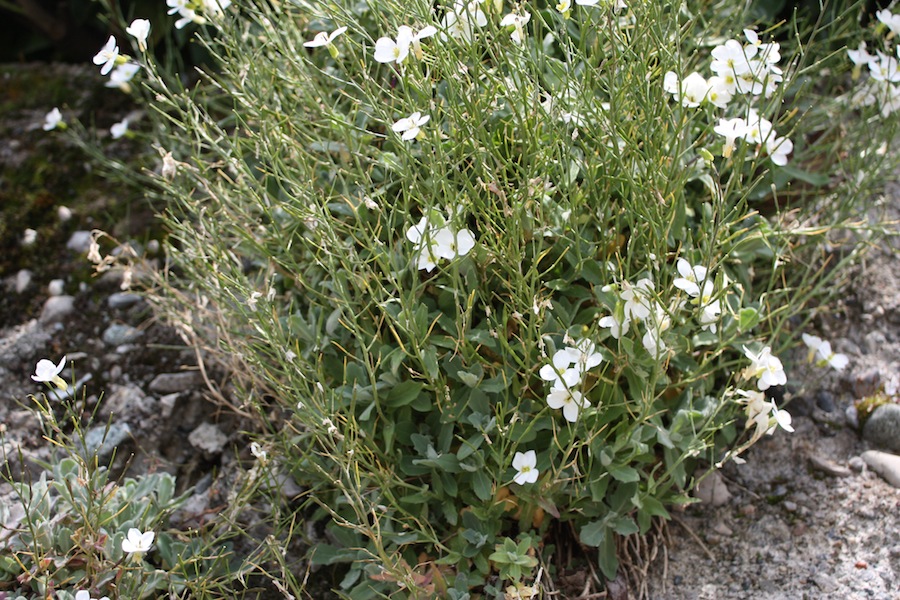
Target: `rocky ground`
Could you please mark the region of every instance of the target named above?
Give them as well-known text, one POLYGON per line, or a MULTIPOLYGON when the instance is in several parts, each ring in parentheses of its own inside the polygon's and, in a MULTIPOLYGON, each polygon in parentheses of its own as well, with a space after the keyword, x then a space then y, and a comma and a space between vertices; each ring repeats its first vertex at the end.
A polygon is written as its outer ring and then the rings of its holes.
MULTIPOLYGON (((2 300, 0 304, 0 418, 3 447, 13 475, 36 475, 50 451, 28 406, 28 396, 42 390, 30 377, 38 359, 67 357, 73 368, 64 374, 81 382, 88 409, 101 401, 90 437, 106 453, 117 447, 115 470, 136 473, 163 469, 177 476, 181 489, 197 486, 183 519, 199 519, 220 501, 222 474, 235 471, 242 460, 251 460, 240 420, 214 400, 207 387, 207 377, 214 378, 217 389, 228 389, 227 378, 199 370, 196 354, 156 318, 143 298, 120 290, 121 273, 92 277, 86 257, 90 229, 101 225, 118 233, 152 260, 157 258, 147 208, 136 202, 124 211, 120 193, 97 178, 65 143, 40 129, 44 115, 55 104, 13 96, 11 90, 27 90, 20 69, 0 72, 10 85, 0 88, 0 102, 6 113, 0 130, 0 210, 2 300), (53 175, 50 167, 65 161, 66 176, 53 175), (34 228, 37 240, 26 243, 25 228, 34 228)), ((879 456, 865 453, 875 448, 900 453, 900 412, 896 404, 880 417, 883 424, 860 434, 854 408, 860 400, 896 388, 900 374, 900 262, 889 244, 871 253, 841 304, 813 323, 811 331, 831 340, 836 350, 850 356, 850 365, 841 373, 806 365, 798 352, 788 391, 796 431, 767 437, 746 455, 747 465, 728 465, 720 476, 707 478, 703 502, 677 514, 669 527, 670 547, 662 551, 645 584, 648 597, 660 599, 730 598, 793 598, 900 599, 900 466, 872 467, 879 456)), ((85 87, 97 84, 80 70, 60 69, 61 78, 85 78, 85 87)), ((91 100, 61 95, 58 99, 76 110, 91 100)), ((900 216, 900 189, 887 201, 900 216)), ((10 485, 0 482, 0 499, 9 497, 10 485)), ((111 122, 125 116, 110 109, 111 122)))

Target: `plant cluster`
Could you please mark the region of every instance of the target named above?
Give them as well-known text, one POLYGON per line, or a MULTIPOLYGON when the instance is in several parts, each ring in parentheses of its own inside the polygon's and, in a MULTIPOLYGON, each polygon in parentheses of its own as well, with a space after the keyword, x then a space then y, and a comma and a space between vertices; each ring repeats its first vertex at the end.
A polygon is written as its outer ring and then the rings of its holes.
MULTIPOLYGON (((171 271, 155 302, 187 333, 234 363, 266 429, 254 452, 262 466, 303 483, 319 517, 328 517, 331 544, 318 544, 309 559, 316 564, 349 563, 341 588, 352 599, 394 593, 458 598, 534 592, 560 544, 594 548, 601 575, 613 579, 618 569, 616 538, 646 532, 671 504, 690 502, 689 490, 708 469, 734 459, 764 434, 791 427, 790 415, 771 393, 789 380, 779 358, 835 274, 819 243, 847 226, 848 212, 869 190, 856 173, 874 174, 887 165, 868 156, 873 140, 840 135, 859 122, 813 72, 824 71, 813 30, 786 48, 719 3, 526 2, 508 6, 503 1, 310 3, 252 2, 185 5, 172 1, 177 24, 211 23, 200 38, 219 64, 202 85, 188 90, 142 53, 150 25, 131 24, 140 60, 120 55, 114 37, 94 60, 108 72, 138 60, 146 77, 141 93, 157 126, 149 133, 163 161, 153 182, 168 199, 171 271), (188 14, 206 7, 208 20, 188 14), (833 157, 840 138, 843 161, 833 157)), ((822 341, 811 340, 822 361, 838 369, 846 365, 822 341)), ((298 516, 282 505, 275 512, 290 533, 298 516)))
POLYGON ((44 358, 37 363, 32 379, 49 387, 48 393, 32 398, 34 418, 43 425, 44 435, 59 451, 36 479, 23 478, 20 473, 4 473, 13 488, 12 502, 0 504, 0 536, 5 550, 0 557, 0 588, 10 599, 55 598, 62 600, 89 600, 95 596, 105 598, 154 598, 162 594, 181 594, 199 579, 214 580, 228 572, 227 552, 210 556, 207 543, 198 536, 165 529, 172 514, 183 505, 188 495, 175 496, 175 477, 163 472, 144 474, 137 478, 111 479, 108 469, 99 463, 96 442, 88 439, 83 403, 75 399, 74 387, 62 378, 67 360, 64 356, 58 364, 44 358))

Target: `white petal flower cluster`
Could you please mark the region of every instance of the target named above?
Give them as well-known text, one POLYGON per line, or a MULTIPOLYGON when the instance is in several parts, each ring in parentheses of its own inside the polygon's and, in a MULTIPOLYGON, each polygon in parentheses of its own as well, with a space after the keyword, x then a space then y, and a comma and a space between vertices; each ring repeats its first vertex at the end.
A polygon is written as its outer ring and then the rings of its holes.
POLYGON ((809 350, 808 361, 812 363, 814 362, 820 366, 828 365, 838 371, 842 371, 849 363, 849 359, 846 355, 839 353, 834 353, 829 342, 819 337, 803 333, 801 338, 809 350))
POLYGON ((655 300, 656 292, 652 280, 648 278, 641 278, 633 285, 627 281, 620 282, 617 306, 613 314, 600 319, 598 323, 601 327, 608 328, 615 339, 619 339, 631 329, 632 322, 642 322, 644 326, 644 333, 642 337, 642 345, 651 355, 658 357, 668 349, 662 336, 671 326, 670 310, 655 300))
POLYGON ((441 33, 441 39, 444 40, 448 37, 471 43, 474 39, 476 28, 481 28, 487 26, 487 18, 478 0, 473 0, 466 2, 457 0, 451 9, 446 12, 441 22, 443 30, 447 33, 441 33))
POLYGON ((754 146, 756 155, 764 154, 769 156, 773 163, 779 166, 787 165, 788 156, 793 150, 793 143, 789 138, 777 136, 772 123, 751 109, 746 119, 739 117, 728 119, 722 117, 714 128, 715 133, 725 138, 722 151, 722 155, 727 158, 731 156, 736 146, 736 142, 739 138, 754 146))
MULTIPOLYGON (((743 44, 732 38, 714 48, 711 53, 713 59, 709 68, 716 74, 707 79, 695 71, 681 80, 676 73, 669 71, 664 75, 663 88, 685 107, 692 108, 707 104, 726 110, 732 99, 739 94, 770 97, 783 79, 783 72, 777 65, 781 58, 779 43, 762 43, 755 31, 747 29, 744 33, 747 42, 743 44)), ((770 122, 751 108, 747 112, 746 117, 720 118, 713 131, 725 138, 721 155, 726 158, 732 157, 737 139, 742 139, 754 145, 756 156, 767 155, 775 165, 782 166, 787 164, 788 156, 793 150, 793 144, 790 139, 777 136, 770 122)))
POLYGON ((699 265, 691 265, 686 259, 680 258, 676 262, 676 268, 681 277, 674 279, 672 284, 689 295, 700 309, 699 320, 702 328, 716 334, 718 321, 721 313, 720 301, 712 298, 715 294, 715 285, 711 278, 707 278, 708 272, 706 267, 699 265))
POLYGON ((434 219, 442 221, 438 226, 429 221, 429 216, 423 216, 420 221, 406 232, 407 239, 415 245, 414 253, 417 257, 417 268, 431 272, 437 265, 438 260, 443 259, 452 260, 459 256, 463 256, 469 253, 475 246, 475 237, 468 229, 456 230, 445 224, 442 216, 438 215, 434 219))
POLYGON ((581 392, 575 389, 581 385, 584 374, 589 370, 599 365, 603 360, 602 354, 598 352, 594 343, 585 338, 554 353, 549 364, 542 365, 538 375, 544 380, 553 384, 547 399, 548 406, 553 409, 562 409, 564 418, 569 422, 576 422, 582 409, 591 406, 590 401, 585 398, 581 392))
POLYGON ((166 0, 166 3, 169 8, 167 14, 172 15, 178 14, 179 18, 175 24, 176 29, 181 29, 191 23, 202 25, 209 22, 209 18, 216 19, 222 16, 224 12, 231 4, 231 0, 166 0))
MULTIPOLYGON (((853 73, 854 80, 859 79, 863 66, 867 67, 868 75, 854 90, 849 99, 850 105, 856 107, 877 106, 882 116, 887 117, 900 108, 900 58, 900 44, 895 47, 896 56, 876 49, 874 55, 869 53, 866 43, 861 41, 856 50, 847 49, 848 57, 855 66, 853 73)), ((886 26, 891 33, 889 37, 897 36, 900 29, 900 15, 896 15, 887 9, 876 12, 877 19, 886 26)), ((886 39, 883 44, 887 47, 890 42, 886 39)))
POLYGON ((746 405, 747 420, 746 425, 747 429, 755 425, 755 430, 752 436, 753 442, 765 434, 772 435, 777 427, 793 433, 792 418, 789 412, 778 408, 774 401, 767 401, 764 394, 758 391, 750 391, 738 389, 737 394, 743 397, 746 405))

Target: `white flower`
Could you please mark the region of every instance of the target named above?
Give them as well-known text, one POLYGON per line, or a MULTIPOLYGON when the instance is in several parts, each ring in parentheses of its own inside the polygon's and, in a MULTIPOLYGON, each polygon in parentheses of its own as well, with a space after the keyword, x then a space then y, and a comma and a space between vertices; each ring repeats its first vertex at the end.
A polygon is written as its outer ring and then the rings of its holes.
POLYGON ((747 122, 742 118, 736 118, 730 119, 720 118, 718 123, 714 128, 714 132, 724 137, 726 141, 723 145, 722 156, 729 159, 735 148, 735 141, 739 138, 743 138, 747 132, 747 122))
POLYGON ((134 76, 140 69, 140 65, 131 62, 127 62, 116 66, 114 70, 110 74, 110 78, 104 86, 112 88, 119 88, 127 93, 131 90, 129 83, 134 76))
MULTIPOLYGON (((794 432, 792 425, 791 427, 792 417, 788 411, 778 408, 773 399, 771 402, 771 414, 778 426, 779 426, 786 431, 790 432, 794 432)), ((775 428, 774 426, 769 429, 767 433, 772 434, 775 428)))
POLYGON ((536 482, 540 471, 536 467, 537 458, 534 450, 530 450, 524 453, 520 452, 516 452, 512 462, 512 466, 517 472, 514 478, 514 482, 520 485, 536 482))
POLYGON ((780 166, 785 166, 788 160, 787 155, 791 153, 793 149, 793 144, 790 139, 783 137, 776 137, 772 136, 765 142, 765 150, 774 164, 780 166))
POLYGON ((900 35, 900 15, 893 14, 889 9, 884 9, 876 12, 876 17, 879 21, 887 26, 890 31, 896 35, 900 35))
POLYGON ((448 35, 453 38, 462 40, 469 43, 474 39, 475 27, 485 27, 487 23, 486 14, 480 9, 478 0, 473 0, 467 3, 457 1, 451 10, 446 13, 442 20, 442 26, 446 33, 441 32, 441 39, 446 39, 448 35))
POLYGON ((674 72, 670 71, 665 74, 663 84, 664 90, 670 93, 681 101, 682 105, 686 107, 697 107, 705 100, 710 89, 710 85, 704 77, 697 72, 693 72, 684 79, 679 82, 677 75, 674 72))
POLYGON ((575 358, 568 348, 556 351, 551 359, 551 363, 543 365, 539 371, 539 376, 544 380, 552 383, 553 389, 559 389, 570 388, 578 385, 581 381, 581 377, 582 373, 576 368, 570 368, 573 363, 575 358))
POLYGON ((106 75, 111 71, 119 56, 119 49, 115 37, 111 35, 106 44, 93 58, 94 65, 102 65, 101 70, 101 75, 106 75))
POLYGON ((572 4, 571 0, 558 0, 558 1, 555 7, 557 11, 561 13, 565 16, 567 16, 571 9, 572 4))
POLYGON ((61 360, 58 365, 54 365, 50 360, 46 359, 39 360, 35 368, 35 373, 31 377, 34 381, 42 383, 53 383, 59 388, 63 390, 67 389, 68 385, 60 376, 60 374, 64 368, 66 363, 66 355, 61 360))
POLYGON ((113 139, 118 139, 122 137, 126 134, 128 130, 129 122, 127 118, 123 119, 123 120, 112 125, 110 129, 110 133, 113 139))
POLYGON ((748 379, 754 377, 758 378, 757 386, 760 391, 764 391, 770 387, 786 384, 787 380, 781 361, 776 357, 771 354, 771 348, 767 346, 758 354, 753 352, 746 347, 743 348, 745 355, 753 363, 744 372, 744 378, 748 379))
POLYGON ((645 320, 646 331, 642 339, 642 344, 649 354, 655 357, 659 356, 668 348, 662 339, 662 334, 670 328, 671 324, 670 318, 663 308, 658 304, 654 303, 652 317, 645 320))
POLYGON ((152 531, 142 533, 141 531, 135 528, 130 528, 127 533, 127 537, 122 540, 121 547, 124 552, 134 555, 135 560, 140 560, 141 555, 146 552, 151 548, 156 534, 152 531))
POLYGON ((598 325, 601 327, 610 329, 610 333, 614 339, 619 339, 628 332, 630 325, 630 320, 624 317, 624 312, 621 320, 616 314, 603 317, 598 321, 598 325))
POLYGON ((524 30, 524 26, 530 21, 531 15, 528 11, 523 11, 522 15, 514 13, 509 13, 502 18, 499 24, 502 27, 507 27, 512 26, 513 30, 510 35, 513 42, 520 44, 524 39, 525 35, 524 30))
POLYGON ((705 280, 701 293, 697 299, 701 308, 700 323, 702 329, 707 330, 716 334, 718 321, 721 313, 721 308, 719 300, 712 299, 714 292, 714 283, 709 280, 705 280))
POLYGON ((552 389, 547 398, 547 403, 550 408, 554 409, 558 409, 562 408, 564 418, 569 422, 573 423, 577 421, 581 409, 591 406, 590 402, 578 391, 567 389, 552 389))
POLYGON ((772 123, 754 111, 751 110, 748 116, 744 138, 748 143, 759 145, 763 143, 773 132, 773 128, 772 123))
POLYGON ((868 53, 866 45, 864 41, 861 41, 856 51, 848 49, 847 52, 849 59, 856 65, 864 65, 876 60, 876 57, 868 53))
POLYGON ((475 247, 475 237, 467 228, 456 232, 448 226, 437 228, 430 224, 427 216, 423 216, 419 223, 407 230, 406 235, 407 239, 416 245, 417 259, 417 268, 431 272, 435 267, 438 259, 444 258, 450 260, 467 254, 475 247))
POLYGON ((392 126, 392 130, 396 133, 402 134, 401 137, 404 141, 410 141, 415 139, 420 136, 422 126, 430 120, 430 115, 423 116, 419 111, 413 113, 408 117, 399 119, 392 126))
POLYGON ((651 304, 650 304, 653 291, 653 284, 651 280, 647 278, 642 278, 633 286, 627 281, 622 283, 623 290, 620 297, 625 301, 624 312, 626 319, 631 320, 642 320, 650 315, 651 304))
POLYGON ((139 49, 141 52, 146 51, 147 47, 146 43, 149 33, 151 25, 150 21, 146 19, 135 19, 125 31, 137 40, 139 49))
POLYGON ((49 131, 54 129, 61 124, 64 124, 62 116, 60 111, 57 107, 48 112, 45 116, 44 123, 42 127, 44 131, 49 131))
POLYGON ((709 103, 719 108, 726 108, 729 102, 732 100, 734 91, 730 81, 725 78, 718 76, 713 76, 707 81, 708 89, 706 98, 709 103))
POLYGON ((304 43, 302 46, 312 48, 331 45, 335 38, 347 31, 347 26, 342 26, 330 33, 324 32, 320 32, 310 41, 304 43))
POLYGON ((376 40, 374 58, 377 62, 384 63, 395 62, 400 65, 407 58, 414 35, 412 29, 407 26, 399 26, 396 40, 386 37, 382 37, 376 40))
POLYGON ((872 78, 878 81, 886 81, 894 83, 900 82, 900 71, 898 71, 898 61, 895 57, 886 55, 877 51, 878 59, 869 62, 868 67, 872 78))
POLYGON ((699 285, 707 278, 707 268, 700 265, 696 265, 692 266, 688 261, 683 258, 679 258, 676 262, 676 267, 681 277, 673 280, 673 285, 677 288, 682 290, 692 297, 698 297, 701 292, 699 285))
MULTIPOLYGON (((74 600, 95 600, 91 596, 89 591, 85 590, 80 590, 75 593, 74 600)), ((109 600, 107 596, 103 596, 97 600, 109 600)))
POLYGON ((723 44, 716 47, 710 52, 713 58, 710 68, 713 72, 720 76, 725 77, 732 75, 741 75, 750 71, 750 60, 756 55, 758 48, 752 44, 746 47, 742 45, 736 40, 730 39, 723 44))
POLYGON ((843 370, 849 364, 849 359, 846 355, 838 353, 834 353, 829 342, 817 336, 809 335, 803 332, 802 339, 809 349, 808 358, 809 362, 815 362, 821 366, 826 364, 839 371, 843 370))

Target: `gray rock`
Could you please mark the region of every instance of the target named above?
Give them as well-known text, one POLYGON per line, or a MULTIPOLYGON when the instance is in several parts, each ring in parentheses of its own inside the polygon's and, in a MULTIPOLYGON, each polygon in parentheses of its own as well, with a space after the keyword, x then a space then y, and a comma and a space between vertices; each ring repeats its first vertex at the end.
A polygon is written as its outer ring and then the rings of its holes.
POLYGON ((91 239, 91 232, 89 231, 82 230, 73 232, 67 242, 66 247, 71 250, 78 253, 87 253, 90 247, 91 239))
POLYGON ((152 380, 149 386, 150 391, 159 394, 169 394, 184 391, 201 385, 203 381, 201 374, 197 371, 186 371, 178 373, 166 373, 158 375, 152 380))
POLYGON ((724 482, 721 476, 718 472, 714 472, 702 480, 695 490, 695 495, 702 503, 711 505, 715 507, 721 506, 727 503, 730 499, 731 495, 724 482))
POLYGON ((853 456, 848 462, 849 467, 854 471, 859 473, 863 471, 865 467, 865 463, 862 458, 858 456, 853 456))
POLYGON ((809 458, 810 466, 815 470, 830 476, 843 478, 851 476, 851 472, 849 469, 824 458, 812 454, 809 458))
POLYGON ((47 299, 42 310, 39 320, 41 324, 48 324, 61 321, 74 311, 74 297, 69 295, 61 295, 59 296, 52 296, 47 299))
POLYGON ((132 432, 130 426, 125 422, 117 422, 110 425, 99 425, 92 428, 85 434, 84 443, 84 448, 88 454, 96 453, 99 459, 103 460, 109 457, 116 448, 131 437, 132 432))
POLYGON ((48 291, 49 295, 54 296, 58 296, 62 295, 65 290, 65 283, 63 279, 53 279, 48 285, 48 291))
POLYGON ((879 406, 870 416, 863 429, 863 438, 877 447, 900 453, 900 405, 891 403, 879 406))
POLYGON ((816 405, 825 412, 829 413, 834 411, 835 407, 833 395, 832 393, 826 390, 819 390, 816 394, 816 405))
POLYGON ((112 346, 118 346, 134 342, 142 335, 142 332, 136 328, 128 325, 113 323, 102 333, 102 338, 105 343, 112 346))
POLYGON ((220 453, 228 441, 228 437, 215 425, 207 422, 203 422, 189 434, 188 440, 191 445, 210 454, 216 454, 220 453))
POLYGON ((895 455, 884 452, 871 450, 862 453, 861 457, 870 468, 877 473, 895 488, 900 488, 900 456, 895 455))
POLYGON ((99 414, 105 418, 112 414, 120 416, 125 415, 129 416, 136 411, 141 411, 143 405, 146 397, 142 390, 137 386, 130 384, 123 385, 115 384, 110 384, 103 401, 99 409, 99 414))
POLYGON ((821 591, 825 593, 833 593, 839 588, 839 584, 835 578, 825 573, 819 572, 812 576, 811 578, 813 582, 819 589, 821 591))
POLYGON ((108 306, 113 309, 123 309, 131 306, 141 301, 142 297, 137 294, 125 292, 119 292, 111 295, 107 300, 108 306))

